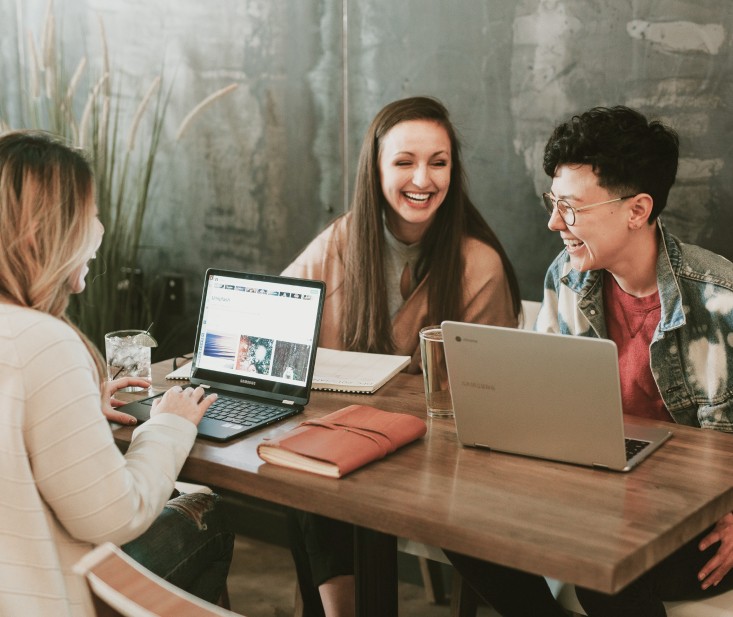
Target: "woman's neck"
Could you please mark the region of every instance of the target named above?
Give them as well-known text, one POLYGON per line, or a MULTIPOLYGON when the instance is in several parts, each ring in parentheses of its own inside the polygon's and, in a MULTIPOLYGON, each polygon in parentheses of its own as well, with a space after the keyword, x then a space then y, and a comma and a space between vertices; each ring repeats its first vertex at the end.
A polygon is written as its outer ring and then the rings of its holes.
POLYGON ((384 220, 387 230, 395 239, 404 244, 408 245, 412 245, 420 242, 424 236, 431 222, 417 224, 408 222, 392 212, 385 209, 384 220))

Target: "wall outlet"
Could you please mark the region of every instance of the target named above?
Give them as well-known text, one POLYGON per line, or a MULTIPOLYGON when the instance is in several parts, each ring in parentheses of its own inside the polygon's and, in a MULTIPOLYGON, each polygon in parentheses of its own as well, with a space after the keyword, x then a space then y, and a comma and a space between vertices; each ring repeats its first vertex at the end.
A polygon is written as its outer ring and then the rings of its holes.
POLYGON ((183 315, 185 308, 185 298, 184 279, 182 275, 172 274, 162 275, 161 302, 162 315, 183 315))

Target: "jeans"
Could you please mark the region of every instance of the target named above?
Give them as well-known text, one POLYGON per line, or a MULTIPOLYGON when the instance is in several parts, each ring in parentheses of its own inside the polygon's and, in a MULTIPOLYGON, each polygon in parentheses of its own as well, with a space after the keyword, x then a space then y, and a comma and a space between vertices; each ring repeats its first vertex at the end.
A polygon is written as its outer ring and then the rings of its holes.
POLYGON ((191 493, 171 499, 149 529, 136 539, 122 546, 122 550, 142 565, 157 575, 180 588, 209 602, 216 603, 224 591, 233 551, 234 534, 227 530, 221 510, 217 505, 219 497, 211 494, 191 493))

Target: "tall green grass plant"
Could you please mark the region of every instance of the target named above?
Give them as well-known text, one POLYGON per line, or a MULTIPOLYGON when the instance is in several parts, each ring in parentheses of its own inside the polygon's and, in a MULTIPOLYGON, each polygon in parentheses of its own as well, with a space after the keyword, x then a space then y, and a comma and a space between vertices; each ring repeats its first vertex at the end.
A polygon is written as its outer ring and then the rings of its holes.
MULTIPOLYGON (((63 137, 86 152, 95 171, 97 204, 100 218, 105 227, 105 236, 96 260, 91 264, 85 291, 72 299, 69 309, 70 318, 102 349, 105 332, 126 328, 145 328, 156 319, 151 282, 144 279, 139 264, 141 239, 151 200, 151 190, 158 154, 162 143, 164 122, 171 94, 170 86, 164 85, 162 76, 155 77, 140 98, 134 113, 130 114, 129 96, 123 97, 110 62, 104 24, 99 20, 99 35, 101 46, 101 68, 94 76, 85 57, 80 58, 71 73, 64 67, 73 65, 65 56, 52 6, 49 2, 38 44, 32 34, 20 33, 22 2, 17 2, 18 36, 15 97, 12 88, 0 89, 0 131, 27 128, 47 130, 63 137)), ((233 84, 208 96, 185 117, 176 134, 179 139, 201 111, 237 87, 233 84)))

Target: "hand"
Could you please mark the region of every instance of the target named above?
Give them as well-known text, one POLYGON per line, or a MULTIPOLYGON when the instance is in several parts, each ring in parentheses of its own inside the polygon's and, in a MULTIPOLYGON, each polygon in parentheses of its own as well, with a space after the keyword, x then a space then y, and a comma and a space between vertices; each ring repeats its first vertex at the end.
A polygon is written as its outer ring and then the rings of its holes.
POLYGON ((198 425, 205 412, 209 407, 217 398, 215 392, 205 397, 205 390, 201 387, 194 388, 188 387, 184 390, 179 386, 175 386, 170 389, 161 397, 154 400, 151 411, 151 417, 159 413, 172 413, 185 418, 198 425))
POLYGON ((119 407, 127 403, 118 399, 114 398, 114 393, 123 388, 134 386, 148 389, 151 385, 150 382, 139 378, 131 377, 123 377, 110 381, 104 381, 101 387, 102 395, 102 412, 108 421, 115 422, 125 425, 133 425, 137 423, 137 419, 126 413, 114 410, 115 407, 119 407))
POLYGON ((733 567, 733 513, 728 513, 716 523, 715 528, 700 541, 699 548, 702 552, 716 543, 720 543, 715 555, 703 567, 698 575, 702 589, 706 589, 719 583, 733 567))

